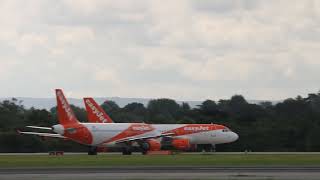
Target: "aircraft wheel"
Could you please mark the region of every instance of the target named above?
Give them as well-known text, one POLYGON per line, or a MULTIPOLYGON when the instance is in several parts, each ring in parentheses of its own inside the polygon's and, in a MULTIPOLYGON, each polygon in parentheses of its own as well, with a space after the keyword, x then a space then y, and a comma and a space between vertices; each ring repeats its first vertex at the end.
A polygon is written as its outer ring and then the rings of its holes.
POLYGON ((212 152, 212 148, 214 147, 210 144, 206 144, 203 146, 203 150, 206 152, 212 152))
POLYGON ((147 151, 143 150, 142 153, 142 155, 146 155, 147 153, 147 151))
POLYGON ((90 147, 88 153, 88 155, 97 155, 97 147, 90 147))

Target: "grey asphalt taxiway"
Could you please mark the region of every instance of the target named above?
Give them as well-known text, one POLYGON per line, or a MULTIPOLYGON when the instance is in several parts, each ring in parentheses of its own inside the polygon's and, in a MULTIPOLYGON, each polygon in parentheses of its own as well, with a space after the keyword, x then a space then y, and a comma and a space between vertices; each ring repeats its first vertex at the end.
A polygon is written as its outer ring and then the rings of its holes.
POLYGON ((137 167, 77 167, 73 168, 63 167, 39 168, 0 168, 0 179, 13 180, 26 180, 30 179, 35 180, 65 180, 69 179, 86 180, 119 179, 195 179, 236 179, 247 180, 252 179, 256 180, 260 179, 289 180, 304 180, 308 179, 312 180, 316 180, 320 179, 320 167, 257 167, 221 167, 199 166, 195 167, 189 166, 175 166, 171 167, 155 166, 151 167, 149 166, 143 167, 139 166, 137 167))

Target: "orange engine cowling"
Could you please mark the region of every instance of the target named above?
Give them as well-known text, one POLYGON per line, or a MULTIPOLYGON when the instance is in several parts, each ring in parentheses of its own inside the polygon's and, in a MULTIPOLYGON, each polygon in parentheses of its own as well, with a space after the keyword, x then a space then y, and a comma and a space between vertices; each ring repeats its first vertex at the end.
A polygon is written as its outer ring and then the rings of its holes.
POLYGON ((159 151, 161 148, 161 143, 158 141, 153 139, 149 139, 148 141, 147 139, 148 148, 146 148, 150 151, 159 151))
POLYGON ((190 148, 191 147, 190 142, 188 139, 176 139, 172 140, 172 146, 177 149, 180 150, 186 150, 190 148))

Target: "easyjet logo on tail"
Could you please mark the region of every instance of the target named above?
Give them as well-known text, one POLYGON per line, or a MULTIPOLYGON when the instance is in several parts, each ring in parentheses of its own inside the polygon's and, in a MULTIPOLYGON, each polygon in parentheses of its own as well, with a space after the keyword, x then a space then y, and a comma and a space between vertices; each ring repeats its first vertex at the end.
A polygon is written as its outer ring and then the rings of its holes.
POLYGON ((68 117, 68 120, 70 120, 74 117, 73 116, 71 109, 68 104, 64 97, 63 93, 60 91, 58 91, 57 94, 59 100, 60 100, 62 107, 66 113, 68 117))
POLYGON ((86 99, 86 102, 87 104, 95 115, 96 115, 101 122, 106 123, 108 122, 106 118, 105 118, 103 113, 98 110, 96 106, 94 106, 94 104, 88 99, 86 99))

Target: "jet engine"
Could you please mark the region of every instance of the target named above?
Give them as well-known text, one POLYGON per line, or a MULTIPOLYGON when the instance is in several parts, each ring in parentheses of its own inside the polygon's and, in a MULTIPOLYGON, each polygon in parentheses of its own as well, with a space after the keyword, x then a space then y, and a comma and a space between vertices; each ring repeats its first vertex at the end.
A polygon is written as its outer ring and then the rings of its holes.
POLYGON ((190 141, 187 139, 173 139, 172 142, 172 146, 177 149, 180 150, 186 150, 190 148, 191 146, 190 141))
POLYGON ((161 148, 161 143, 158 141, 154 139, 150 139, 148 140, 142 144, 142 148, 147 151, 159 151, 161 148))

